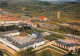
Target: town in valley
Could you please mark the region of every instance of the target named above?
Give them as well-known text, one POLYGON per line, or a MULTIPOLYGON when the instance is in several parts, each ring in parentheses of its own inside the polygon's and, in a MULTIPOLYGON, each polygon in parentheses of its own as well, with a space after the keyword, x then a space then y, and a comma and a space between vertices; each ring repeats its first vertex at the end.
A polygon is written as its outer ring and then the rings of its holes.
POLYGON ((50 1, 46 0, 0 0, 0 56, 80 56, 80 1, 78 0, 73 0, 69 1, 65 0, 66 1, 61 0, 57 1, 53 0, 50 1))

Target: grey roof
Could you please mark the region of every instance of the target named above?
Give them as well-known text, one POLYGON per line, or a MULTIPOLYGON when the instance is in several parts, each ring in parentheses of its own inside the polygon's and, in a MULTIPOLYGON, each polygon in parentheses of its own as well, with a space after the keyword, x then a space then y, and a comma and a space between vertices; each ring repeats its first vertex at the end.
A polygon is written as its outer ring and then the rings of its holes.
POLYGON ((38 36, 35 38, 42 38, 44 36, 40 33, 38 32, 34 32, 31 34, 36 34, 38 36))
POLYGON ((40 35, 39 34, 41 33, 37 32, 33 32, 32 34, 40 35))
POLYGON ((56 39, 56 43, 58 43, 66 46, 71 47, 75 46, 75 44, 67 41, 65 40, 58 39, 57 41, 56 39))
POLYGON ((36 43, 43 41, 45 41, 41 38, 38 38, 37 40, 36 37, 34 41, 30 41, 32 40, 28 40, 34 38, 35 37, 26 38, 22 40, 20 40, 13 37, 7 37, 6 39, 10 42, 12 42, 12 44, 19 48, 23 48, 33 44, 36 43), (27 42, 24 40, 27 40, 28 41, 30 42, 27 42), (14 38, 15 39, 17 40, 15 42, 14 38), (18 43, 21 42, 22 42, 22 44, 18 43), (16 43, 16 44, 15 45, 15 43, 16 43))
POLYGON ((69 34, 65 34, 65 36, 71 38, 80 39, 80 36, 71 35, 69 34))
POLYGON ((24 23, 22 24, 17 25, 19 26, 23 26, 28 24, 24 23))
MULTIPOLYGON (((1 36, 2 38, 5 37, 4 38, 15 46, 19 48, 23 48, 33 44, 36 43, 43 41, 44 41, 42 37, 42 34, 37 32, 35 32, 33 33, 37 35, 37 37, 32 35, 31 37, 27 38, 21 40, 13 37, 7 37, 1 36), (32 42, 32 39, 36 39, 34 40, 32 42), (24 41, 27 40, 29 42, 24 41), (22 44, 19 43, 20 41, 21 43, 22 44)), ((18 32, 17 30, 12 30, 14 31, 8 31, 4 32, 3 31, 1 35, 5 35, 6 34, 18 32)))
POLYGON ((14 30, 12 31, 0 32, 0 35, 5 35, 11 33, 15 33, 20 31, 14 30))

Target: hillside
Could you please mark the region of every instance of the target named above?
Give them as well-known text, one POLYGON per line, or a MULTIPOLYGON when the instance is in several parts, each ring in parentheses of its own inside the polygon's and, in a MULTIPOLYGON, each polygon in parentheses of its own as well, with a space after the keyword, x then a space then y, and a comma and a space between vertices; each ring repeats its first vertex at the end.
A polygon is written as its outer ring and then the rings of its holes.
POLYGON ((58 22, 58 19, 56 17, 58 11, 62 12, 61 13, 61 19, 60 17, 59 21, 64 22, 69 22, 73 20, 80 20, 80 4, 76 3, 65 3, 59 4, 55 3, 43 2, 20 2, 16 3, 18 2, 14 3, 10 2, 12 3, 7 4, 9 5, 4 8, 4 6, 1 6, 1 8, 3 8, 4 10, 8 9, 6 10, 13 13, 17 13, 21 14, 19 13, 24 14, 27 16, 33 17, 34 16, 40 16, 38 15, 43 16, 45 16, 51 19, 52 20, 57 20, 58 22))

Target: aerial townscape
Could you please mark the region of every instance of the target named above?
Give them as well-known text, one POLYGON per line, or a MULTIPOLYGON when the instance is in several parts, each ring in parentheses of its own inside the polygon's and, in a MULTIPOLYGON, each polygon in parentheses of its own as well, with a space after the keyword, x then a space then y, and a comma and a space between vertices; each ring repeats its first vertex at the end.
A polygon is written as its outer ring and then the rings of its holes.
POLYGON ((60 0, 0 0, 0 56, 80 56, 80 1, 78 0, 60 0))

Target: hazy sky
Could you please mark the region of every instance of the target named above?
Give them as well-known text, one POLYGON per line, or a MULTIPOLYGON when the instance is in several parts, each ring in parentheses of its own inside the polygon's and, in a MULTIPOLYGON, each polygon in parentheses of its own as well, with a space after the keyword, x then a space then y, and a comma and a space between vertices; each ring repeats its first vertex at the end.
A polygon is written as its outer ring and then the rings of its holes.
MULTIPOLYGON (((31 0, 31 1, 80 1, 80 0, 31 0)), ((30 0, 16 0, 16 1, 30 1, 30 0)), ((15 0, 2 0, 2 1, 15 1, 15 0)), ((0 0, 1 1, 1 0, 0 0)))
POLYGON ((43 1, 77 1, 75 0, 40 0, 43 1))

